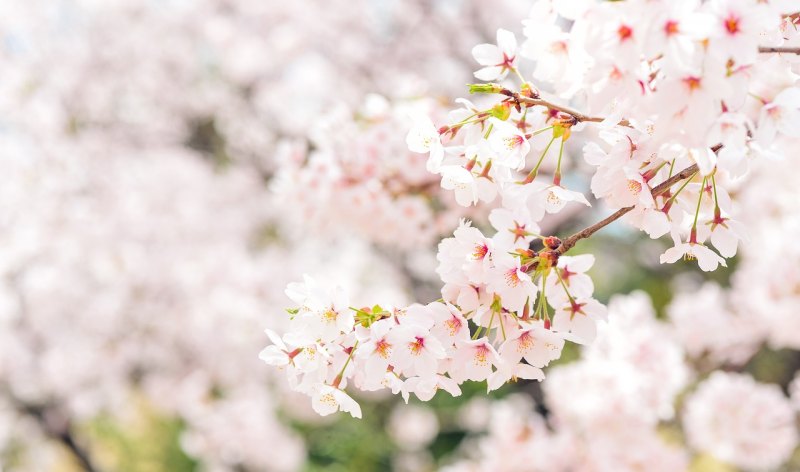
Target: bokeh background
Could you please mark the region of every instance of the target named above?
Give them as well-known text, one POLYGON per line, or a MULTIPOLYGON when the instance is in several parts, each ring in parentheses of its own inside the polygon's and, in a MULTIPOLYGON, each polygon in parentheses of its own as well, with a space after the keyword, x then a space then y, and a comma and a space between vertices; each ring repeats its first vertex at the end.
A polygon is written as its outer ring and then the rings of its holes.
MULTIPOLYGON (((484 384, 466 383, 460 398, 440 394, 425 404, 384 395, 360 397, 365 419, 316 416, 307 398, 290 392, 281 373, 264 365, 256 356, 268 342, 263 328, 281 329, 287 323, 285 285, 306 273, 349 289, 355 304, 430 302, 438 297, 435 245, 466 216, 485 226, 486 209, 461 209, 425 169, 425 157, 407 152, 405 141, 409 110, 420 108, 440 117, 473 79, 472 46, 492 41, 498 26, 519 32, 532 2, 520 0, 3 0, 0 4, 0 471, 325 471, 532 470, 540 447, 532 437, 565 428, 564 410, 592 400, 575 395, 586 387, 593 397, 608 396, 607 412, 666 381, 659 368, 687 370, 664 401, 677 411, 658 420, 657 435, 679 459, 675 470, 738 470, 716 457, 687 447, 680 414, 683 395, 715 370, 747 372, 760 382, 775 384, 790 401, 792 379, 800 365, 800 250, 800 206, 787 168, 765 167, 740 194, 742 220, 753 228, 752 240, 727 269, 704 275, 685 264, 661 267, 656 261, 668 242, 652 241, 617 223, 577 249, 598 256, 593 274, 599 300, 636 291, 611 307, 642 314, 678 356, 675 367, 643 354, 604 365, 609 378, 637 378, 642 385, 621 389, 583 377, 565 381, 567 369, 597 355, 570 346, 553 368, 553 385, 519 382, 486 396, 484 384)), ((559 450, 587 456, 582 470, 630 470, 619 457, 592 459, 592 435, 572 434, 559 450)), ((547 232, 563 235, 595 219, 603 208, 551 220, 547 232)), ((588 188, 579 159, 572 159, 573 184, 588 188)), ((624 413, 602 423, 608 431, 626 430, 624 413)), ((800 470, 797 451, 782 470, 800 470)), ((794 388, 794 405, 800 404, 800 386, 794 388)), ((619 448, 638 448, 619 439, 619 448)), ((637 331, 623 323, 620 333, 637 331)))

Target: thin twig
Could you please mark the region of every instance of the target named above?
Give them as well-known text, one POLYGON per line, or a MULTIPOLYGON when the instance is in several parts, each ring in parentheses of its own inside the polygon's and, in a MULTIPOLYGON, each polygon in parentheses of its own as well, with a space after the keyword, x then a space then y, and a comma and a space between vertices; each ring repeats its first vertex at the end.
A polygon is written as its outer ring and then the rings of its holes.
MULTIPOLYGON (((572 116, 579 122, 602 122, 607 118, 601 117, 597 117, 586 115, 578 111, 562 105, 556 104, 540 98, 533 98, 524 96, 514 92, 512 97, 522 103, 532 106, 543 106, 549 109, 555 110, 572 116)), ((630 122, 626 119, 622 119, 617 123, 622 126, 631 127, 630 122)))
POLYGON ((73 434, 71 424, 67 421, 54 421, 48 418, 48 407, 32 405, 20 401, 12 396, 11 400, 16 406, 18 411, 22 412, 32 417, 46 434, 52 438, 57 440, 70 451, 84 472, 98 472, 99 470, 93 462, 87 450, 77 443, 73 434))
POLYGON ((759 53, 783 53, 800 55, 800 47, 767 47, 763 46, 759 48, 759 53))
MULTIPOLYGON (((560 254, 564 254, 573 247, 578 241, 589 237, 604 227, 617 220, 635 208, 635 206, 622 208, 606 218, 570 236, 563 241, 556 251, 560 254)), ((698 171, 698 166, 694 164, 674 175, 652 189, 652 195, 655 197, 667 191, 671 186, 680 181, 690 177, 698 171)))

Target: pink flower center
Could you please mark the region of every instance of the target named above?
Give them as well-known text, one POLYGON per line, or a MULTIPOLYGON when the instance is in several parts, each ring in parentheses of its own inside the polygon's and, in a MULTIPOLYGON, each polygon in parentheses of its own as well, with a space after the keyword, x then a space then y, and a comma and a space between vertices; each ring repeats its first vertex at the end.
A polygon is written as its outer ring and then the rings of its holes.
POLYGON ((388 358, 391 352, 391 344, 385 341, 385 339, 381 339, 376 343, 375 352, 384 359, 388 358))
POLYGON ((524 239, 527 235, 526 228, 525 224, 520 225, 516 220, 514 223, 514 228, 510 230, 514 235, 514 240, 515 244, 519 239, 524 239))
POLYGON ((499 65, 507 69, 513 68, 515 66, 513 65, 515 58, 515 56, 508 57, 506 53, 503 53, 503 62, 499 65))
POLYGON ((446 326, 450 336, 455 336, 457 332, 462 328, 462 323, 456 316, 450 316, 452 317, 445 322, 445 326, 446 326))
POLYGON ((576 314, 580 314, 586 316, 586 314, 582 309, 585 305, 585 303, 578 303, 572 300, 570 310, 571 308, 570 320, 572 320, 576 314))
POLYGON ((480 366, 486 366, 488 363, 487 356, 488 358, 489 349, 487 345, 483 344, 475 348, 474 363, 480 366))
POLYGON ((505 275, 505 279, 507 284, 511 287, 517 287, 522 282, 519 276, 516 268, 512 268, 507 271, 505 275))
POLYGON ((729 34, 734 35, 740 32, 740 18, 737 16, 731 13, 725 20, 724 24, 726 29, 729 34))
POLYGON ((409 349, 411 352, 411 354, 416 356, 420 355, 424 347, 424 338, 417 336, 413 342, 409 343, 409 349))
POLYGON ((485 243, 483 244, 479 244, 475 246, 472 255, 473 259, 478 260, 482 260, 487 254, 489 250, 487 245, 485 243))
POLYGON ((330 308, 323 312, 322 317, 325 322, 331 323, 336 322, 338 315, 336 311, 331 308, 330 308))
POLYGON ((683 80, 684 84, 688 87, 689 91, 692 92, 700 88, 701 84, 701 78, 693 76, 688 76, 690 77, 685 77, 683 80))
POLYGON ((633 34, 633 29, 627 25, 623 24, 618 28, 617 33, 619 38, 621 42, 623 42, 631 38, 633 34))
POLYGON ((514 135, 504 139, 505 147, 509 150, 514 150, 515 148, 519 147, 523 144, 524 138, 518 135, 514 135))
POLYGON ((679 33, 679 24, 677 21, 673 20, 669 20, 665 23, 664 27, 665 35, 670 36, 679 33))
POLYGON ((517 344, 517 353, 525 353, 529 351, 534 345, 534 339, 530 332, 531 331, 527 331, 522 333, 518 339, 517 344))

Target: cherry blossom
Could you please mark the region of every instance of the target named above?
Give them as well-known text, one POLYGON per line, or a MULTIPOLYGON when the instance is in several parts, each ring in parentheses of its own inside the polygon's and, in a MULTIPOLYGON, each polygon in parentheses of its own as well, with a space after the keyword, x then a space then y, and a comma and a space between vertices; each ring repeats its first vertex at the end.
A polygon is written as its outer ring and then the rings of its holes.
POLYGON ((514 68, 516 63, 517 47, 517 42, 514 34, 509 31, 500 28, 497 32, 497 40, 496 45, 490 44, 482 44, 475 46, 472 50, 472 54, 476 61, 484 67, 474 73, 475 77, 481 80, 491 81, 504 78, 510 70, 514 68))
POLYGON ((687 400, 683 420, 690 444, 695 448, 709 452, 724 461, 746 469, 773 469, 786 460, 798 443, 798 433, 790 403, 777 386, 761 384, 744 374, 732 374, 717 371, 713 373, 687 400))

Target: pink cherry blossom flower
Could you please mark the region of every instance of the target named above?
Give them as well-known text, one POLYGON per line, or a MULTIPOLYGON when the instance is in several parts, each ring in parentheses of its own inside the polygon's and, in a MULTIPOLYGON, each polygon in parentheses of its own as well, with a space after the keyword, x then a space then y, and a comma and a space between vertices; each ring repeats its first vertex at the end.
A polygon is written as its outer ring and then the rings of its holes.
POLYGON ((493 209, 489 215, 489 220, 493 227, 498 231, 493 239, 497 241, 499 245, 503 246, 528 247, 528 245, 540 231, 539 227, 533 220, 525 207, 520 206, 513 209, 499 208, 493 209))
POLYGON ((552 305, 560 305, 568 302, 568 297, 579 298, 590 298, 594 290, 594 285, 592 279, 585 273, 594 265, 595 257, 591 254, 582 254, 575 256, 561 256, 556 267, 557 273, 547 279, 547 286, 546 291, 548 299, 552 305), (563 287, 561 281, 563 281, 563 287))
POLYGON ((597 321, 605 319, 607 315, 607 311, 606 307, 593 298, 579 300, 573 300, 563 305, 557 307, 553 320, 552 327, 553 331, 560 334, 566 339, 581 344, 586 344, 590 343, 595 339, 597 331, 597 321))
POLYGON ((451 378, 460 384, 466 380, 481 381, 486 380, 493 371, 493 367, 499 363, 499 358, 495 349, 486 337, 475 340, 468 340, 458 343, 453 357, 453 361, 448 370, 451 378))
POLYGON ((454 237, 444 239, 439 246, 437 256, 439 264, 436 270, 445 282, 480 284, 484 282, 487 273, 491 266, 491 257, 494 251, 494 242, 483 235, 479 229, 472 227, 470 222, 462 220, 454 233, 454 237))
POLYGON ((393 352, 393 345, 388 341, 389 332, 396 322, 392 319, 384 319, 373 323, 369 328, 369 337, 358 348, 356 352, 356 358, 363 362, 363 368, 367 378, 380 378, 384 376, 390 364, 390 360, 393 352))
POLYGON ((737 221, 726 217, 718 216, 714 216, 712 220, 698 227, 698 240, 705 240, 709 239, 722 257, 729 258, 736 255, 738 243, 743 240, 747 240, 747 232, 744 225, 737 221))
POLYGON ((530 365, 540 368, 547 366, 550 362, 560 357, 564 344, 564 338, 544 327, 541 321, 528 324, 524 324, 514 333, 509 335, 508 339, 500 346, 499 354, 503 362, 514 365, 524 358, 530 365))
POLYGON ((493 257, 494 266, 487 275, 487 291, 495 294, 501 298, 502 306, 511 311, 521 313, 525 305, 535 299, 539 289, 532 281, 531 276, 521 270, 520 259, 505 253, 497 252, 493 257))
POLYGON ((433 303, 427 306, 432 313, 435 323, 431 333, 438 339, 442 341, 445 346, 451 346, 460 342, 468 341, 470 337, 470 332, 468 322, 457 308, 451 304, 433 303))
POLYGON ((777 385, 757 383, 750 375, 716 371, 693 392, 685 402, 685 410, 682 419, 689 443, 695 449, 707 452, 722 460, 747 470, 775 470, 790 457, 798 442, 798 433, 790 403, 777 385))
POLYGON ((394 348, 391 357, 391 363, 398 374, 402 374, 408 377, 417 376, 424 378, 433 378, 439 369, 439 361, 446 357, 446 353, 440 341, 433 336, 429 330, 417 325, 400 325, 391 330, 387 339, 394 348))

